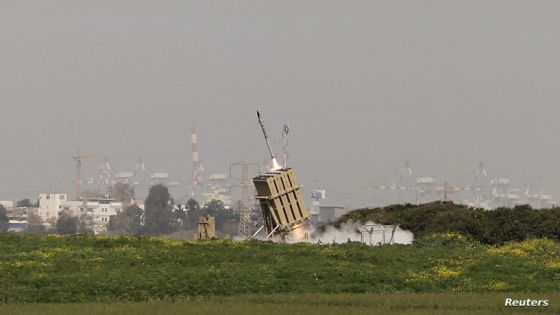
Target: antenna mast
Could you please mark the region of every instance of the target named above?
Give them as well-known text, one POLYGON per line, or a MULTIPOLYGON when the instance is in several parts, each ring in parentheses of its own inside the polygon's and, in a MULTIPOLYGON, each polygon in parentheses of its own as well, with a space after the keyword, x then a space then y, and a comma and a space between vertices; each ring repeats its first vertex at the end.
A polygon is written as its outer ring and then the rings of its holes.
POLYGON ((290 128, 288 123, 285 123, 283 127, 282 136, 284 140, 283 153, 284 154, 283 159, 283 163, 284 167, 287 167, 288 163, 287 165, 288 156, 289 157, 287 149, 288 145, 288 135, 290 128))

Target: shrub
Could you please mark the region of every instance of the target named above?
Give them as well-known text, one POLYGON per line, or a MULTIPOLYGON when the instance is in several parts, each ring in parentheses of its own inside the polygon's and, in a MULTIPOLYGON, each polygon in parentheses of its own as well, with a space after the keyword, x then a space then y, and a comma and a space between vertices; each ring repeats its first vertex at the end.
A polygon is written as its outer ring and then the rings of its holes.
POLYGON ((383 208, 361 209, 349 212, 333 224, 337 227, 348 221, 366 222, 371 221, 383 224, 399 225, 403 228, 411 231, 417 239, 435 233, 459 233, 486 244, 501 244, 511 241, 521 241, 533 238, 539 238, 543 237, 560 240, 560 208, 540 210, 532 209, 528 206, 517 206, 513 208, 500 208, 490 211, 472 208, 462 205, 458 205, 451 202, 434 202, 420 205, 394 205, 383 208))

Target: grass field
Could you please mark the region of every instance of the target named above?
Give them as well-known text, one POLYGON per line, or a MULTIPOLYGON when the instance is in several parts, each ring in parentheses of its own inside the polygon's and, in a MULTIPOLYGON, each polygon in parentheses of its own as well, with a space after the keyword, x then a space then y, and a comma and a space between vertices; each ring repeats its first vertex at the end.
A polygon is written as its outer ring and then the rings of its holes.
MULTIPOLYGON (((120 237, 116 238, 81 236, 22 236, 6 234, 0 236, 0 304, 37 303, 104 303, 178 299, 198 297, 224 297, 226 300, 211 300, 209 304, 235 306, 241 300, 227 296, 291 294, 340 294, 333 297, 352 297, 344 293, 411 293, 524 292, 541 293, 560 292, 560 242, 541 239, 495 246, 484 245, 453 234, 436 235, 423 238, 412 245, 391 245, 372 247, 357 243, 320 245, 312 244, 284 244, 256 241, 235 241, 188 242, 152 237, 120 237)), ((193 307, 204 308, 207 302, 196 302, 193 307)), ((288 304, 275 304, 278 308, 292 307, 288 304)), ((300 307, 310 307, 307 302, 300 307)), ((249 307, 261 307, 257 303, 249 307)))
POLYGON ((180 299, 175 301, 126 302, 112 303, 52 304, 26 304, 0 305, 0 314, 68 315, 73 314, 188 314, 269 314, 273 315, 298 314, 318 314, 323 315, 338 314, 347 315, 364 314, 517 314, 560 314, 560 299, 557 294, 489 293, 484 294, 470 293, 436 293, 432 294, 420 293, 353 294, 338 294, 312 294, 246 295, 242 296, 180 299), (531 308, 512 308, 503 306, 505 297, 523 299, 550 299, 550 306, 531 308))

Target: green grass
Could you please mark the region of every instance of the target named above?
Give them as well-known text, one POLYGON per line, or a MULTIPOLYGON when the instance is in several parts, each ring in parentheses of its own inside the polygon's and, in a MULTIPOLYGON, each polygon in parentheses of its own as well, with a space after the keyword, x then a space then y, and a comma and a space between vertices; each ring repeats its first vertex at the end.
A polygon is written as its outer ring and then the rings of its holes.
POLYGON ((557 294, 489 293, 485 294, 467 293, 437 293, 433 294, 419 293, 354 294, 341 294, 308 294, 246 295, 242 296, 181 299, 174 301, 123 302, 113 303, 53 304, 28 304, 0 305, 0 314, 36 314, 40 315, 61 314, 176 314, 269 314, 273 315, 298 314, 318 314, 322 315, 339 314, 426 314, 558 314, 560 310, 560 299, 557 294), (546 307, 524 308, 503 307, 506 297, 522 299, 550 299, 550 306, 546 307))
MULTIPOLYGON (((128 237, 108 238, 85 236, 22 236, 6 234, 0 236, 0 303, 56 303, 145 301, 151 299, 222 296, 236 296, 248 294, 276 294, 429 292, 438 293, 461 292, 560 292, 560 243, 552 240, 533 240, 496 247, 469 241, 458 235, 449 234, 426 237, 410 245, 394 245, 371 247, 355 243, 336 245, 288 244, 254 241, 236 242, 232 241, 186 242, 153 237, 147 238, 128 237)), ((236 299, 224 301, 233 304, 236 299)))

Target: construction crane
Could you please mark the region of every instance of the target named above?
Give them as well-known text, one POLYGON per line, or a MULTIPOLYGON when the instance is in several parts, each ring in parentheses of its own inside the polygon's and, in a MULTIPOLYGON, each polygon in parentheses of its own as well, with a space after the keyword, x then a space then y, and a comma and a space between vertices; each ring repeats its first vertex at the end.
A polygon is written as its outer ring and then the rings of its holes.
POLYGON ((142 157, 140 157, 139 159, 138 157, 133 175, 134 178, 137 178, 143 175, 145 175, 145 173, 147 169, 142 157))
POLYGON ((491 192, 492 179, 491 178, 486 170, 483 162, 480 162, 476 170, 471 184, 463 190, 473 192, 478 195, 482 193, 486 193, 491 192))
POLYGON ((468 206, 478 208, 482 208, 488 210, 492 209, 495 202, 496 188, 493 184, 493 180, 487 171, 483 162, 479 162, 478 166, 474 173, 473 179, 471 183, 468 187, 462 188, 463 191, 471 193, 471 200, 463 200, 462 203, 468 206))
POLYGON ((497 178, 491 180, 492 188, 492 197, 494 201, 494 206, 511 207, 516 205, 521 202, 520 193, 518 189, 511 187, 509 178, 497 178))
POLYGON ((421 197, 423 197, 433 192, 434 191, 435 179, 432 177, 416 177, 416 176, 409 161, 406 161, 403 167, 400 172, 400 175, 396 182, 394 182, 390 185, 374 185, 374 188, 381 190, 390 190, 399 192, 399 198, 398 202, 401 202, 401 192, 414 192, 414 203, 418 203, 421 197))
POLYGON ((84 160, 89 159, 93 159, 94 157, 93 155, 89 154, 81 154, 79 150, 77 154, 72 156, 72 157, 76 164, 76 183, 75 181, 76 188, 75 186, 76 192, 76 200, 80 200, 82 197, 82 165, 84 160))
MULTIPOLYGON (((525 203, 530 205, 531 207, 538 208, 548 208, 554 205, 556 203, 551 199, 553 199, 552 195, 546 193, 544 189, 540 188, 541 189, 537 188, 532 180, 529 186, 525 192, 525 203)), ((539 181, 542 181, 542 178, 539 178, 539 181)))

